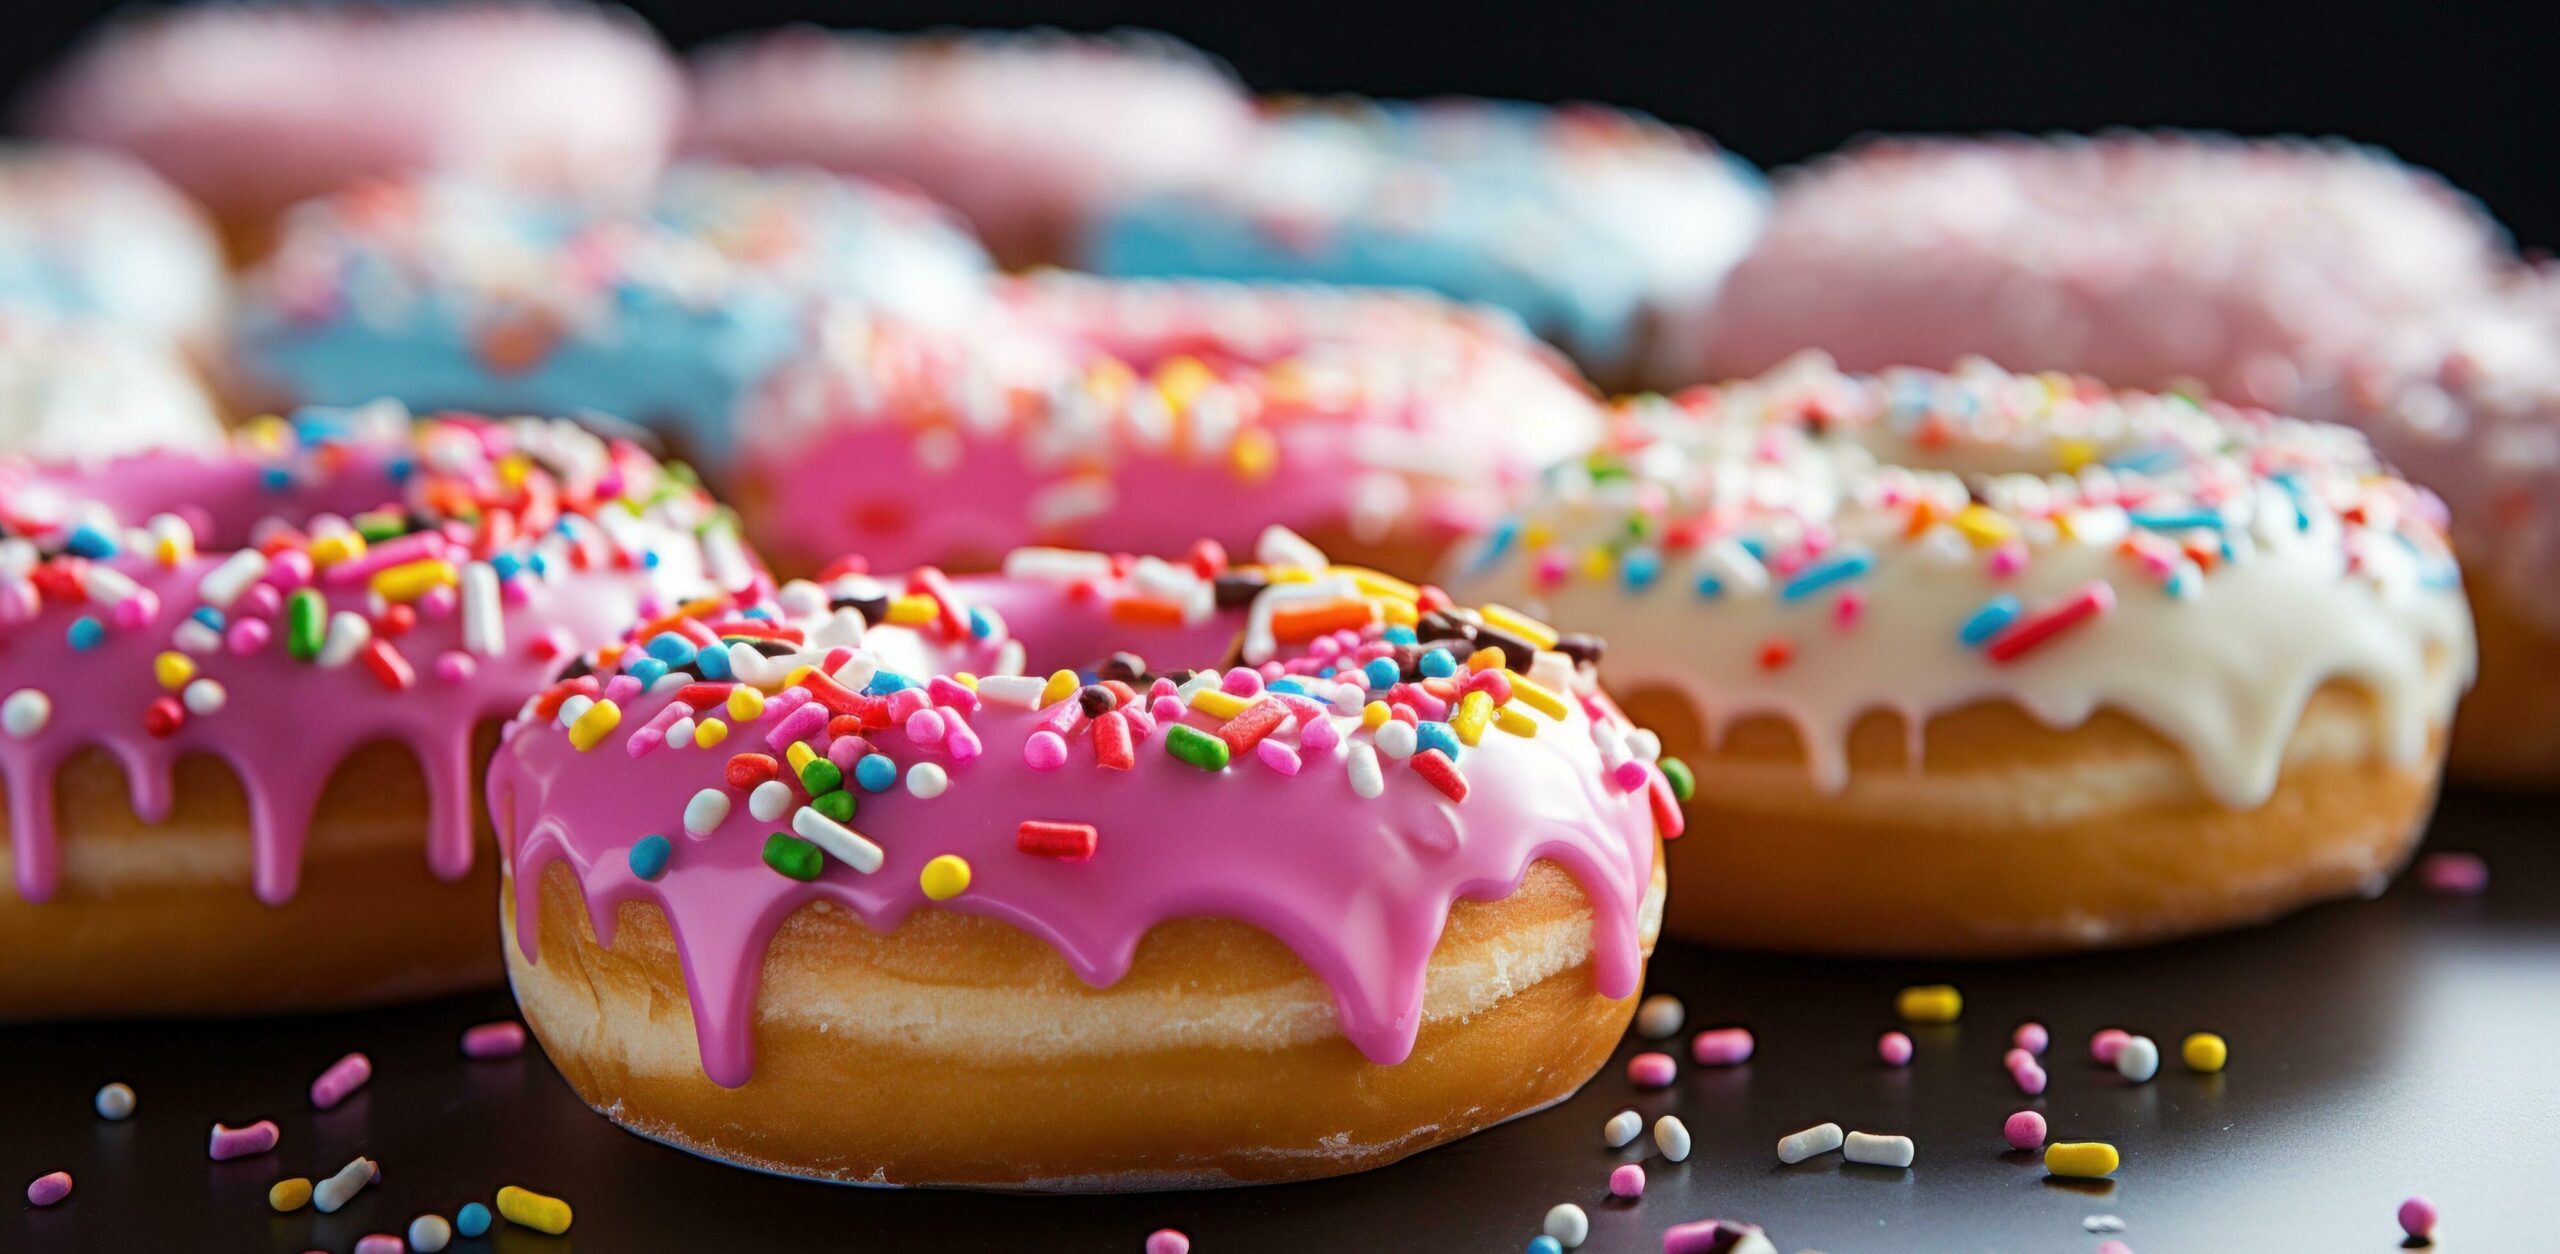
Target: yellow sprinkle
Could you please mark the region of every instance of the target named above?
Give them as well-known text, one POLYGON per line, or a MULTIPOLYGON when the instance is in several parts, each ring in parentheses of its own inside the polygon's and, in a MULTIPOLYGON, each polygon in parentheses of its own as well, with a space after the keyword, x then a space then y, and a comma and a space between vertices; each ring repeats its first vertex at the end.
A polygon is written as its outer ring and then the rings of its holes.
POLYGON ((2216 1033, 2200 1032, 2187 1036, 2182 1045, 2182 1057, 2188 1067, 2195 1072, 2209 1074, 2222 1071, 2227 1064, 2228 1054, 2227 1042, 2216 1033))
POLYGON ((1349 575, 1360 592, 1371 596, 1390 597, 1410 602, 1418 600, 1421 591, 1414 584, 1389 574, 1365 567, 1342 565, 1335 565, 1330 573, 1349 575))
POLYGON ((694 740, 698 747, 709 748, 717 745, 726 739, 728 732, 728 724, 717 718, 705 718, 697 723, 694 734, 694 740))
POLYGON ((2076 473, 2097 459, 2100 450, 2095 442, 2082 439, 2067 439, 2057 443, 2056 454, 2065 473, 2076 473))
POLYGON ((195 556, 195 548, 190 535, 164 535, 159 538, 155 547, 155 556, 162 566, 175 566, 195 556))
POLYGON ((562 1200, 531 1192, 516 1186, 504 1186, 496 1194, 497 1208, 501 1215, 509 1221, 551 1235, 560 1235, 569 1229, 573 1218, 571 1208, 562 1200))
POLYGON ((193 659, 182 653, 171 651, 161 653, 154 659, 155 677, 162 687, 173 691, 183 688, 194 676, 197 669, 193 659))
POLYGON ((1378 608, 1385 624, 1410 626, 1418 624, 1420 612, 1415 602, 1393 598, 1373 599, 1372 604, 1378 608))
POLYGON ((609 699, 597 701, 579 716, 569 728, 569 738, 574 747, 582 752, 590 750, 619 724, 621 713, 616 703, 609 699))
POLYGON ((1189 706, 1220 720, 1232 718, 1241 713, 1251 705, 1250 701, 1214 687, 1204 687, 1194 691, 1188 701, 1189 706))
POLYGON ((2058 1142, 2047 1146, 2044 1157, 2044 1165, 2049 1174, 2062 1177, 2101 1178, 2113 1174, 2120 1165, 2120 1155, 2112 1144, 2100 1142, 2058 1142))
POLYGON ((1169 405, 1176 410, 1187 408, 1202 390, 1216 381, 1216 373, 1199 358, 1185 354, 1169 358, 1157 367, 1153 382, 1169 405))
POLYGON ((1954 516, 1951 523, 1977 547, 1987 548, 1999 544, 2016 534, 2017 528, 2009 518, 1988 507, 1977 503, 1968 505, 1954 516))
POLYGON ((533 467, 532 459, 521 451, 505 455, 499 461, 496 468, 502 483, 511 486, 518 486, 525 482, 533 467))
POLYGON ((891 624, 906 626, 921 626, 935 621, 940 615, 939 606, 932 597, 922 594, 906 594, 894 598, 889 604, 885 621, 891 624))
POLYGON ((1047 707, 1065 699, 1077 691, 1080 685, 1077 675, 1073 671, 1061 669, 1053 673, 1041 692, 1039 706, 1047 707))
POLYGON ((309 555, 314 565, 324 569, 345 561, 363 556, 367 550, 367 544, 362 534, 351 530, 313 540, 309 548, 309 555))
POLYGON ((1561 721, 1567 716, 1568 707, 1559 694, 1514 672, 1504 670, 1515 699, 1528 705, 1551 718, 1561 721))
POLYGON ((452 562, 441 559, 423 559, 380 570, 372 579, 372 590, 387 600, 395 602, 414 601, 434 588, 455 586, 458 582, 459 572, 452 562))
POLYGON ((786 748, 785 757, 792 771, 796 775, 818 756, 805 741, 795 741, 786 748))
POLYGON ((1481 607, 1480 613, 1485 623, 1522 638, 1540 649, 1553 649, 1557 643, 1558 633, 1551 627, 1520 612, 1498 604, 1489 603, 1481 607))
POLYGON ((1490 694, 1481 689, 1463 694, 1456 710, 1449 719, 1450 725, 1462 744, 1471 747, 1478 745, 1490 719, 1492 710, 1492 699, 1490 694))
POLYGON ((1229 451, 1230 461, 1238 476, 1249 481, 1256 481, 1267 477, 1276 470, 1278 455, 1276 440, 1269 431, 1257 426, 1244 428, 1236 433, 1229 451))
POLYGON ((1501 650, 1490 646, 1479 649, 1465 660, 1469 669, 1498 669, 1504 666, 1505 656, 1501 650))
POLYGON ((787 688, 797 685, 808 676, 816 671, 816 667, 805 663, 794 668, 786 674, 783 686, 787 688))
POLYGON ((1528 715, 1509 705, 1504 705, 1493 710, 1493 726, 1506 733, 1525 738, 1533 738, 1537 732, 1537 724, 1528 715))
POLYGON ((1287 566, 1261 568, 1266 583, 1275 585, 1313 582, 1317 573, 1295 565, 1287 566))
POLYGON ((1553 539, 1553 530, 1548 524, 1541 522, 1532 522, 1523 526, 1518 541, 1523 549, 1532 551, 1545 548, 1553 539))
POLYGON ((738 723, 751 722, 760 717, 766 704, 762 693, 754 688, 741 684, 732 689, 727 702, 727 708, 732 721, 738 723))
POLYGON ((300 1210, 309 1203, 313 1193, 313 1183, 309 1178, 295 1177, 278 1181, 269 1189, 268 1200, 271 1209, 281 1214, 300 1210))
POLYGON ((963 686, 973 691, 978 688, 978 677, 972 673, 963 671, 952 674, 953 680, 963 686))
POLYGON ((1951 985, 1938 984, 1907 987, 1900 991, 1895 1000, 1896 1012, 1904 1020, 1915 1023, 1952 1023, 1960 1017, 1963 1000, 1958 989, 1951 985))
POLYGON ((932 858, 922 868, 919 877, 920 888, 930 900, 940 901, 951 899, 968 889, 971 879, 971 868, 966 860, 956 855, 945 854, 932 858))
POLYGON ((1391 718, 1391 710, 1384 701, 1373 700, 1366 703, 1362 710, 1361 721, 1364 729, 1375 730, 1391 718))
POLYGON ((1580 572, 1584 578, 1595 580, 1608 578, 1615 564, 1612 556, 1605 547, 1596 545, 1585 550, 1580 565, 1580 572))

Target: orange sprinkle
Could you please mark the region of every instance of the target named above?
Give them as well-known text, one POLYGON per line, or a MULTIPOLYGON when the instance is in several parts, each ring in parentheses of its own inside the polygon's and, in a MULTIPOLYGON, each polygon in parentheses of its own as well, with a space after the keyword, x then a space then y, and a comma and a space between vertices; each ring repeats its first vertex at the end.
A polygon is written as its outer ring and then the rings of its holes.
POLYGON ((1278 610, 1272 616, 1271 627, 1275 640, 1291 643, 1304 642, 1333 631, 1366 627, 1372 620, 1372 607, 1364 600, 1340 600, 1319 604, 1278 610))
POLYGON ((1110 603, 1110 615, 1117 621, 1148 624, 1179 625, 1182 621, 1182 610, 1180 606, 1165 601, 1135 597, 1118 597, 1110 603))

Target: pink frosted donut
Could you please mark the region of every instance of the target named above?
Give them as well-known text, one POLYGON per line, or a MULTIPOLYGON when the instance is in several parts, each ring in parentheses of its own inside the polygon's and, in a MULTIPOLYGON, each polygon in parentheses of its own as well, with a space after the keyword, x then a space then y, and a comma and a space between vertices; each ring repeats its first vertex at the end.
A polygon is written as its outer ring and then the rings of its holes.
POLYGON ((2413 312, 2480 293, 2491 285, 2504 248, 2501 232, 2467 196, 2377 150, 2334 141, 2255 140, 2165 132, 2077 138, 1877 139, 1785 176, 1761 245, 1729 278, 1708 332, 1707 363, 1718 378, 1757 375, 1805 347, 1824 349, 1845 369, 1947 368, 1967 355, 1987 356, 2007 368, 2091 374, 2117 386, 2159 388, 2194 379, 2233 401, 2291 409, 2382 327, 2413 312))
POLYGON ((794 581, 762 604, 643 625, 549 691, 504 742, 488 786, 510 872, 506 953, 527 1024, 589 1105, 642 1135, 768 1171, 866 1183, 1088 1190, 1169 1188, 1315 1177, 1372 1167, 1559 1100, 1602 1066, 1632 1016, 1660 891, 1657 838, 1680 834, 1664 766, 1595 685, 1596 643, 1327 560, 1276 530, 1253 564, 1192 563, 1054 549, 1017 550, 1000 576, 794 581), (617 700, 613 730, 582 744, 546 704, 617 700))
POLYGON ((1169 551, 1203 535, 1239 551, 1272 522, 1303 531, 1329 550, 1392 569, 1422 570, 1454 538, 1489 521, 1508 489, 1589 445, 1600 425, 1591 394, 1559 357, 1502 314, 1419 295, 1295 286, 1104 280, 1049 273, 1005 286, 1006 319, 965 336, 928 335, 857 314, 832 321, 811 356, 779 372, 747 405, 741 420, 741 499, 759 539, 785 568, 851 550, 887 569, 923 562, 980 567, 1019 544, 1056 543, 1132 551, 1169 551))
POLYGON ((144 454, 95 467, 0 460, 0 778, 6 782, 6 848, 0 848, 0 1020, 55 1015, 225 1013, 348 1005, 485 984, 497 976, 483 910, 497 883, 473 801, 498 720, 514 712, 580 647, 711 587, 753 587, 762 578, 708 498, 635 449, 558 420, 411 419, 389 405, 266 420, 219 452, 144 454))
POLYGON ((999 258, 1014 265, 1060 259, 1062 246, 1101 207, 1132 196, 1188 185, 1232 167, 1252 134, 1252 105, 1223 66, 1170 37, 1129 30, 1098 38, 1044 30, 1011 33, 949 32, 902 36, 798 26, 714 47, 697 58, 689 147, 696 152, 749 162, 807 162, 850 173, 907 181, 964 213, 999 258))
POLYGON ((217 349, 228 280, 220 243, 202 210, 145 167, 108 152, 72 146, 0 143, 0 303, 66 317, 95 319, 205 355, 217 349))
POLYGON ((636 16, 571 0, 481 0, 452 6, 270 2, 198 5, 117 19, 95 36, 29 103, 35 131, 123 150, 150 164, 234 225, 262 221, 290 203, 331 191, 359 176, 423 169, 453 170, 581 193, 626 194, 647 187, 672 146, 685 102, 682 73, 636 16))

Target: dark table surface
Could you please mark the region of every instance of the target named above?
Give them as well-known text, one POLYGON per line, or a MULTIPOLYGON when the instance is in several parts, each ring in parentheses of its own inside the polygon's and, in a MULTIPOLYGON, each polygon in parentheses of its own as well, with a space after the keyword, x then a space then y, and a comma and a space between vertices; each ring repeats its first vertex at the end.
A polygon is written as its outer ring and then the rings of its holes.
POLYGON ((1556 1201, 1577 1201, 1592 1214, 1591 1251, 1654 1251, 1667 1225, 1715 1215, 1763 1223, 1781 1251, 2091 1251, 2104 1239, 2084 1222, 2112 1214, 2137 1252, 2397 1249, 2399 1201, 2424 1192, 2443 1210, 2437 1248, 2461 1251, 2560 1250, 2560 1066, 2543 1048, 2560 1042, 2560 863, 2549 798, 2458 792, 2446 798, 2432 845, 2487 855, 2493 882, 2482 899, 2432 897, 2405 880, 2377 901, 2328 905, 2267 928, 2148 950, 2015 964, 1850 963, 1733 955, 1666 946, 1649 983, 1688 1002, 1691 1027, 1748 1024, 1760 1049, 1746 1067, 1684 1071, 1673 1089, 1635 1095, 1617 1062, 1562 1106, 1377 1172, 1320 1183, 1190 1194, 1063 1198, 860 1190, 758 1176, 633 1138, 583 1108, 534 1048, 512 1061, 466 1062, 455 1045, 462 1028, 512 1012, 503 992, 396 1010, 263 1022, 0 1028, 0 1179, 14 1190, 44 1171, 69 1169, 78 1185, 68 1203, 0 1217, 0 1251, 348 1251, 359 1237, 520 1184, 564 1197, 577 1208, 572 1233, 556 1239, 505 1226, 458 1251, 1137 1251, 1152 1228, 1183 1228, 1200 1254, 1254 1251, 1517 1251, 1556 1201), (1603 1148, 1601 1123, 1625 1106, 1683 1117, 1699 1146, 1683 1166, 1648 1157, 1649 1192, 1633 1204, 1608 1199, 1608 1172, 1637 1153, 1603 1148), (2062 1138, 2114 1141, 2125 1163, 2111 1183, 2058 1182, 2000 1139, 2005 1116, 2032 1103, 2062 1138), (1823 1121, 1915 1138, 1918 1162, 1909 1171, 1774 1160, 1778 1136, 1823 1121), (1962 1024, 1914 1031, 1919 1052, 1907 1070, 1881 1068, 1872 1052, 1898 986, 1944 978, 1967 995, 1962 1024), (281 1176, 325 1177, 358 1152, 380 1160, 383 1180, 337 1216, 271 1214, 264 1193, 281 1176), (2168 1056, 2156 1081, 2136 1087, 2087 1062, 2086 1037, 2112 1024, 2154 1036, 2168 1056), (2050 1091, 2030 1103, 1998 1065, 2013 1024, 2032 1017, 2053 1028, 2050 1091), (373 1056, 375 1082, 336 1111, 313 1112, 304 1094, 311 1077, 350 1048, 373 1056), (264 1117, 284 1128, 278 1151, 225 1164, 206 1160, 207 1126, 264 1117), (2223 1076, 2197 1077, 2174 1060, 2180 1038, 2202 1028, 2228 1037, 2233 1061, 2223 1076), (105 1123, 89 1107, 96 1086, 120 1078, 140 1094, 134 1119, 105 1123))

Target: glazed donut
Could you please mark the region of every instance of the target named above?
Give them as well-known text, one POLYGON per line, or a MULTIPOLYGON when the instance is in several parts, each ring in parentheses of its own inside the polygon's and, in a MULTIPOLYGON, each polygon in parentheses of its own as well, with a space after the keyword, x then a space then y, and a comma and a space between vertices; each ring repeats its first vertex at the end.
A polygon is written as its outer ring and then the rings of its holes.
POLYGON ((1047 30, 1007 33, 945 31, 909 37, 797 26, 715 45, 696 57, 689 151, 749 163, 808 163, 846 173, 906 182, 961 212, 1000 259, 1012 266, 1061 261, 1069 241, 1109 203, 1160 189, 1195 185, 1230 170, 1252 131, 1252 106, 1225 67, 1169 36, 1133 31, 1085 37, 1047 30))
POLYGON ((150 453, 89 468, 6 461, 0 471, 0 773, 7 801, 0 898, 0 1017, 260 1012, 360 1004, 490 983, 500 973, 481 904, 498 885, 473 802, 496 727, 580 648, 700 587, 754 585, 760 574, 708 500, 636 451, 555 420, 411 419, 389 405, 257 423, 217 453, 150 453))
POLYGON ((2496 295, 2400 327, 2348 372, 2340 387, 2312 402, 2314 413, 2359 427, 2396 467, 2453 502, 2453 536, 2469 574, 2466 584, 2479 634, 2481 680, 2465 698, 2452 738, 2451 769, 2460 776, 2514 783, 2547 783, 2560 778, 2560 726, 2550 714, 2560 706, 2560 598, 2551 577, 2560 566, 2560 270, 2517 273, 2496 295))
POLYGON ((1052 273, 1004 284, 999 295, 1008 316, 957 335, 928 336, 863 315, 831 320, 815 351, 777 372, 743 410, 737 494, 760 546, 783 570, 809 570, 829 552, 861 552, 886 569, 926 563, 981 569, 1020 544, 1055 543, 1135 552, 1172 551, 1202 535, 1243 552, 1267 522, 1299 529, 1329 551, 1387 569, 1429 570, 1454 537, 1489 521, 1506 492, 1525 484, 1539 467, 1586 448, 1599 431, 1599 408, 1568 366, 1504 315, 1417 295, 1290 286, 1109 281, 1052 273))
POLYGON ((1910 365, 1939 370, 1977 354, 2014 370, 2064 370, 2143 390, 2202 385, 2224 399, 2291 412, 2381 329, 2414 312, 2485 291, 2504 261, 2505 235, 2468 196, 2378 150, 2335 141, 2243 140, 2218 135, 2122 132, 2088 138, 1874 139, 1783 177, 1762 243, 1731 276, 1708 323, 1705 378, 1749 377, 1806 348, 1822 349, 1852 371, 1910 365))
POLYGON ((124 151, 154 168, 211 209, 243 257, 255 254, 276 212, 364 177, 418 170, 454 171, 583 196, 640 194, 656 176, 676 140, 685 100, 682 74, 645 25, 623 8, 600 9, 575 0, 480 0, 446 7, 265 0, 135 12, 109 22, 22 106, 35 133, 124 151))
POLYGON ((1673 934, 1727 944, 1867 954, 2002 955, 2128 944, 2252 922, 2321 898, 2377 889, 2405 859, 2432 804, 2452 704, 2473 673, 2472 632, 2436 499, 2391 476, 2352 430, 1971 362, 1956 372, 1844 376, 1812 354, 1764 378, 1631 406, 1602 455, 1557 469, 1542 496, 1463 555, 1458 595, 1500 597, 1560 621, 1611 624, 1610 674, 1630 713, 1660 729, 1669 757, 1695 765, 1690 818, 1708 837, 1674 846, 1673 934))
POLYGON ((229 281, 218 238, 202 211, 143 166, 105 152, 69 146, 0 143, 0 304, 106 323, 162 338, 207 360, 218 350, 229 281))
POLYGON ((685 452, 723 461, 730 443, 726 425, 739 394, 806 340, 810 301, 821 292, 938 326, 972 313, 984 296, 985 255, 936 207, 914 197, 806 169, 761 171, 693 164, 670 172, 647 210, 623 210, 444 178, 374 181, 295 209, 274 254, 247 279, 239 351, 249 387, 290 403, 356 403, 387 394, 413 404, 506 413, 602 414, 659 427, 685 452))
POLYGON ((215 404, 185 358, 163 341, 142 332, 0 306, 0 457, 12 455, 88 465, 148 449, 214 449, 225 439, 215 404))
POLYGON ((1316 1177, 1372 1167, 1563 1099, 1603 1064, 1629 1020, 1658 917, 1658 835, 1677 836, 1680 813, 1643 737, 1591 685, 1589 640, 1559 640, 1539 624, 1454 609, 1438 593, 1326 560, 1275 528, 1254 567, 1018 549, 999 576, 791 583, 770 603, 646 623, 531 705, 502 748, 488 787, 511 874, 506 953, 524 1016, 562 1074, 592 1107, 642 1136, 768 1171, 853 1183, 1079 1190, 1149 1189, 1316 1177))
POLYGON ((1588 104, 1557 107, 1468 99, 1398 103, 1349 99, 1281 104, 1265 121, 1245 168, 1229 178, 1118 202, 1081 244, 1084 268, 1115 276, 1283 280, 1420 288, 1509 308, 1607 383, 1693 381, 1700 321, 1723 279, 1751 245, 1766 213, 1767 191, 1756 170, 1699 135, 1640 114, 1588 104))

